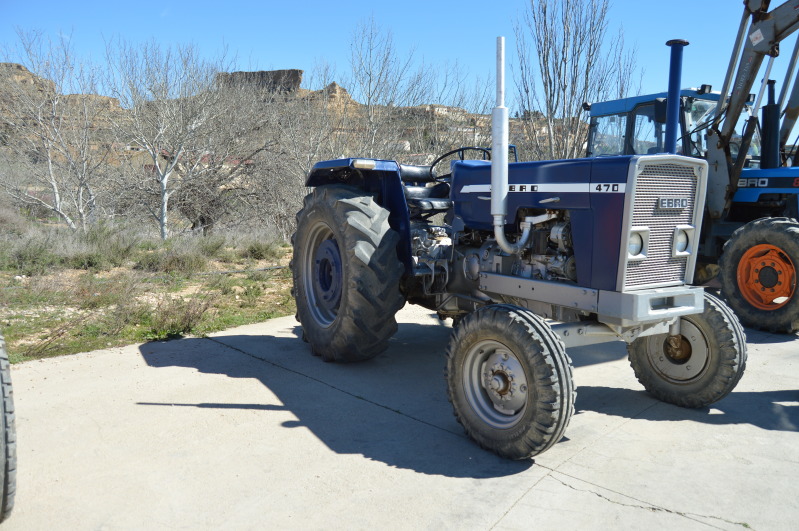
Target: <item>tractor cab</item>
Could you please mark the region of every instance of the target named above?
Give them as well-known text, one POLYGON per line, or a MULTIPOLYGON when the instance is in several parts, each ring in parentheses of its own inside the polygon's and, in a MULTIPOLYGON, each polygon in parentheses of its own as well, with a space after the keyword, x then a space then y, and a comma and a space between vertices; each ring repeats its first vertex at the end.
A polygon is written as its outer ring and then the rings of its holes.
MULTIPOLYGON (((587 157, 664 153, 665 149, 666 109, 666 92, 590 104, 590 125, 587 152, 587 157)), ((681 93, 680 132, 677 144, 677 153, 699 158, 707 158, 706 132, 713 120, 715 108, 720 96, 718 92, 711 92, 703 87, 702 89, 683 89, 681 93)), ((760 153, 760 134, 756 132, 747 151, 746 167, 759 167, 760 153)), ((744 122, 749 116, 752 107, 747 105, 735 131, 742 131, 744 122)), ((737 159, 739 145, 733 141, 730 146, 733 160, 737 159)))

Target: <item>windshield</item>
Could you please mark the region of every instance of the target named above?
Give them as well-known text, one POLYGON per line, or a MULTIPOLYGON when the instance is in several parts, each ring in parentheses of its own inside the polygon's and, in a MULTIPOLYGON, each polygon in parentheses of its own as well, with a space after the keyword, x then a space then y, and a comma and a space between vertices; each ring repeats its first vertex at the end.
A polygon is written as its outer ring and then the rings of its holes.
MULTIPOLYGON (((707 157, 706 133, 713 119, 717 102, 708 100, 688 98, 685 105, 685 119, 690 147, 690 155, 703 158, 707 157)), ((737 159, 741 141, 740 132, 744 131, 745 122, 750 116, 751 108, 747 106, 739 118, 730 143, 730 149, 733 160, 737 159)), ((746 156, 754 160, 759 160, 761 151, 759 130, 754 133, 746 156)))

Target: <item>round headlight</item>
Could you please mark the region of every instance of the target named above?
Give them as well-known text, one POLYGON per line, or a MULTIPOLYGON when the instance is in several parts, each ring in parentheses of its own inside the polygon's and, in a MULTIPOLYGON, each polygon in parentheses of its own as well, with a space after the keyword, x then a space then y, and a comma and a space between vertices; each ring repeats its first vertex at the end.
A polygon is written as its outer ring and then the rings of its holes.
POLYGON ((689 243, 689 239, 687 233, 682 230, 678 230, 675 235, 675 250, 678 252, 684 252, 687 250, 689 243))
POLYGON ((631 256, 635 256, 639 255, 642 251, 644 242, 642 236, 638 233, 632 233, 630 236, 628 246, 628 252, 631 256))

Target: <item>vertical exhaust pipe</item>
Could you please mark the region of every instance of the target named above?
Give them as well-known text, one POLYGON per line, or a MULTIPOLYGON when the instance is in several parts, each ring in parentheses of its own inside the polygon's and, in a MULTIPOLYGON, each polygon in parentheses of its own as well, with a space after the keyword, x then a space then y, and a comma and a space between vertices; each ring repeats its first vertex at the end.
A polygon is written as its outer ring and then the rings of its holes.
POLYGON ((497 44, 496 63, 497 67, 496 82, 496 105, 492 112, 491 198, 491 209, 495 238, 500 248, 508 254, 519 253, 527 242, 532 224, 527 217, 521 224, 522 235, 515 244, 509 243, 505 237, 504 228, 507 212, 508 178, 509 110, 505 106, 505 37, 497 37, 497 44))
POLYGON ((676 154, 677 150, 677 139, 679 127, 680 93, 683 50, 685 46, 689 45, 688 41, 678 39, 667 41, 666 45, 671 47, 670 67, 666 114, 667 114, 665 141, 665 151, 668 153, 676 154))
MULTIPOLYGON (((761 155, 760 166, 761 169, 768 169, 779 168, 781 164, 779 137, 780 132, 779 129, 780 107, 775 102, 775 80, 767 80, 768 96, 768 103, 762 107, 761 155)), ((740 157, 746 154, 739 154, 740 157)))
POLYGON ((509 119, 508 110, 505 106, 505 37, 498 37, 496 55, 496 105, 492 112, 492 147, 491 180, 491 213, 493 217, 495 226, 499 223, 504 226, 507 204, 508 182, 508 165, 509 119))

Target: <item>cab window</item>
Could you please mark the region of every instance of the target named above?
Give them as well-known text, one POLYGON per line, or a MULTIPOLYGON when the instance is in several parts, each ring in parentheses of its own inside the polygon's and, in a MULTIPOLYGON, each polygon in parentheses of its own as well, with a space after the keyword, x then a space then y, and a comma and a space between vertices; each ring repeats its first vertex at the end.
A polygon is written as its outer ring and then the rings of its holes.
POLYGON ((608 115, 593 117, 591 123, 591 148, 590 153, 593 156, 610 155, 620 155, 624 154, 624 139, 626 131, 627 120, 627 116, 623 114, 608 115))
POLYGON ((633 114, 633 125, 632 148, 634 154, 641 154, 664 153, 664 135, 665 125, 655 120, 655 108, 654 104, 646 104, 636 108, 633 114))

